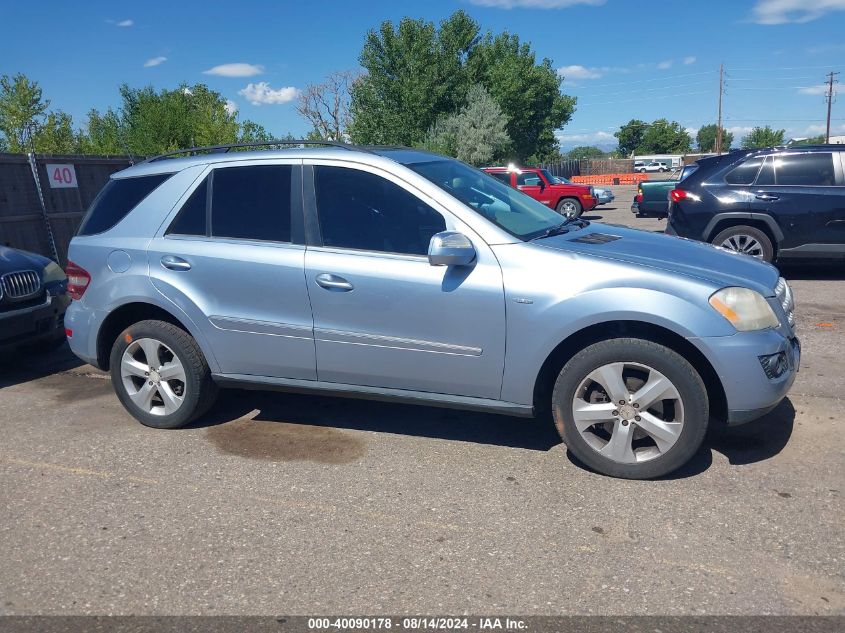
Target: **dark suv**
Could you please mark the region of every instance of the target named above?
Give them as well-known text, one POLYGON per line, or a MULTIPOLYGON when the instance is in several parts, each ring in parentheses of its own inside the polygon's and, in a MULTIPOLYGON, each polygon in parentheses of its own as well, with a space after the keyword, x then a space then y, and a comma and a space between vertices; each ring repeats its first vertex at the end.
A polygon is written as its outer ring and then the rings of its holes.
POLYGON ((670 193, 668 233, 703 241, 769 261, 788 258, 845 258, 845 147, 838 145, 818 145, 795 148, 775 148, 741 151, 698 161, 699 168, 670 193))

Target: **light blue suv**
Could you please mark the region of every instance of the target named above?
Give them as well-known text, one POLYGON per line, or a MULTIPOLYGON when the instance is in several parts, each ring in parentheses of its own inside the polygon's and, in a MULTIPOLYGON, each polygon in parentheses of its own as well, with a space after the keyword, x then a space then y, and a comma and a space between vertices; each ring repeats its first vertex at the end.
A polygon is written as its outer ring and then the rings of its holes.
POLYGON ((550 410, 567 447, 585 464, 602 473, 625 478, 654 478, 680 467, 698 450, 711 419, 741 424, 775 407, 791 386, 800 361, 791 290, 773 266, 722 249, 669 236, 565 218, 507 185, 458 161, 411 149, 304 144, 286 149, 229 152, 230 147, 187 150, 188 157, 161 156, 115 174, 89 210, 70 246, 68 332, 71 348, 82 359, 110 372, 117 395, 128 411, 142 423, 159 428, 182 427, 212 407, 218 387, 244 386, 402 401, 530 417, 550 410))

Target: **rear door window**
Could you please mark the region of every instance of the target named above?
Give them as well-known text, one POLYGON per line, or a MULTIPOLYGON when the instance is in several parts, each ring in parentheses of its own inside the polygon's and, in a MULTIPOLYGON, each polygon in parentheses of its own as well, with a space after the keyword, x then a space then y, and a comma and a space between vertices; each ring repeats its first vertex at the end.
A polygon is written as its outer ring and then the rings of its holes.
POLYGON ((540 176, 535 173, 531 172, 524 172, 517 175, 517 186, 540 186, 542 183, 540 176))
POLYGON ((485 172, 489 175, 499 180, 505 184, 511 186, 511 172, 485 172))
POLYGON ((156 174, 129 178, 111 179, 95 199, 88 211, 81 224, 78 232, 80 236, 102 233, 112 228, 153 191, 173 174, 156 174))
POLYGON ((832 153, 815 153, 799 154, 776 156, 774 160, 776 185, 809 186, 835 186, 835 175, 832 153))
POLYGON ((291 242, 291 191, 292 165, 253 165, 251 166, 218 168, 214 170, 212 182, 211 235, 217 237, 282 242, 291 242))

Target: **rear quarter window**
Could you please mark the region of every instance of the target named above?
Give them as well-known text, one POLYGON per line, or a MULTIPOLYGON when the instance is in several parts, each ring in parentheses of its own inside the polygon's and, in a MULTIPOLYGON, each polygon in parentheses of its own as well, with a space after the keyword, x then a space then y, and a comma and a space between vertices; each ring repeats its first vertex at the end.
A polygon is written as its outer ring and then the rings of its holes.
POLYGON ((158 174, 131 178, 111 179, 97 196, 83 219, 77 234, 81 236, 102 233, 112 228, 153 191, 165 181, 170 178, 173 174, 158 174))
POLYGON ((745 185, 749 185, 753 183, 757 175, 764 160, 764 157, 752 157, 741 163, 726 174, 725 181, 730 184, 745 185))

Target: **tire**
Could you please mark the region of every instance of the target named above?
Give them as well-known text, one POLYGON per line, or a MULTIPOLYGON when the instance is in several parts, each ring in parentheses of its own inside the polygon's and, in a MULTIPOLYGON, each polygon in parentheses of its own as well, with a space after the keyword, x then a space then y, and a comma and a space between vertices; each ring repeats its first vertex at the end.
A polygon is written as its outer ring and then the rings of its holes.
MULTIPOLYGON (((709 419, 709 404, 706 388, 700 376, 688 361, 671 349, 651 341, 634 338, 615 338, 593 344, 579 352, 566 363, 556 381, 552 395, 552 411, 557 429, 568 448, 583 464, 604 475, 629 479, 648 479, 663 476, 677 469, 689 461, 699 448, 707 431, 709 419), (645 384, 664 385, 667 380, 669 387, 647 406, 635 408, 631 397, 645 384), (618 367, 620 379, 613 402, 605 387, 590 377, 598 375, 602 381, 611 384, 604 372, 616 377, 618 367), (626 405, 619 405, 619 398, 626 400, 626 405)), ((642 398, 649 397, 640 390, 642 398)))
POLYGON ((556 207, 557 212, 567 218, 572 217, 576 218, 581 216, 583 212, 583 208, 581 204, 577 199, 571 198, 564 198, 559 201, 556 207))
POLYGON ((761 259, 767 262, 772 262, 774 257, 774 250, 770 238, 761 230, 755 227, 743 225, 730 227, 720 232, 712 238, 711 243, 747 255, 761 259))
POLYGON ((113 345, 110 358, 110 369, 113 387, 119 399, 128 412, 145 426, 162 429, 175 429, 184 426, 208 411, 215 401, 218 390, 202 352, 192 336, 180 328, 170 323, 156 320, 146 320, 131 325, 120 334, 113 345), (154 370, 162 370, 161 376, 154 370))

